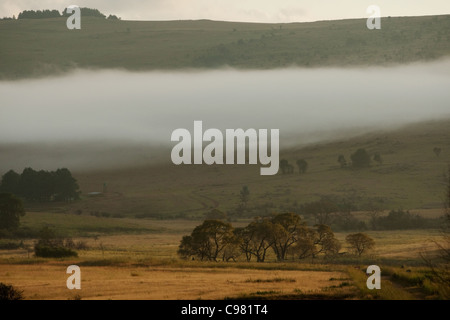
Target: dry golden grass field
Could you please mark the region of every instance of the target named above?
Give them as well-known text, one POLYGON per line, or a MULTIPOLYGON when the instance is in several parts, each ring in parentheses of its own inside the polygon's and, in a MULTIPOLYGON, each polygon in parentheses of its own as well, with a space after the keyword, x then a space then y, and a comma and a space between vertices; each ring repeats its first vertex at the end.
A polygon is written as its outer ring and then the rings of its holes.
MULTIPOLYGON (((432 240, 439 240, 441 236, 438 231, 373 231, 367 233, 376 240, 376 249, 363 258, 330 262, 318 260, 276 262, 274 258, 265 263, 247 262, 212 262, 186 261, 179 258, 176 253, 181 238, 186 231, 200 222, 177 220, 172 221, 152 221, 152 227, 166 231, 143 234, 114 235, 74 238, 75 242, 82 239, 89 247, 85 250, 78 250, 78 258, 52 259, 35 258, 28 250, 0 250, 0 282, 11 284, 23 292, 25 299, 38 300, 94 299, 131 300, 148 299, 153 300, 232 299, 360 299, 373 298, 374 294, 365 288, 366 279, 365 268, 371 264, 380 265, 383 276, 383 288, 376 293, 376 298, 387 299, 415 299, 436 298, 436 293, 432 288, 425 292, 416 286, 393 283, 390 276, 401 271, 404 275, 423 274, 424 268, 420 266, 420 253, 435 249, 432 240), (81 290, 69 290, 66 286, 66 268, 73 263, 81 268, 81 290), (400 262, 406 264, 405 270, 399 267, 400 262)), ((347 233, 335 233, 338 239, 342 241, 347 233)), ((31 245, 31 239, 24 243, 31 245)))
MULTIPOLYGON (((60 235, 86 244, 86 249, 78 250, 78 258, 46 259, 34 257, 33 246, 36 239, 28 236, 0 240, 1 245, 23 242, 19 249, 0 249, 0 282, 12 285, 22 291, 25 299, 260 299, 438 299, 446 297, 442 290, 448 290, 430 282, 430 274, 421 255, 435 253, 437 241, 441 241, 442 235, 436 227, 410 230, 364 230, 375 242, 375 248, 359 258, 350 254, 344 239, 349 232, 333 230, 342 247, 339 257, 295 260, 289 255, 287 261, 277 262, 272 250, 264 263, 246 262, 241 258, 236 262, 183 261, 177 254, 180 240, 202 222, 209 211, 216 209, 226 212, 232 211, 239 202, 239 192, 243 185, 248 185, 251 193, 250 205, 255 216, 297 210, 301 204, 329 195, 353 200, 359 209, 351 211, 354 217, 367 223, 370 215, 363 209, 371 199, 382 199, 385 206, 380 215, 386 215, 390 210, 403 209, 426 218, 442 217, 443 177, 448 164, 450 131, 447 120, 422 124, 393 131, 286 151, 283 155, 291 161, 303 155, 311 164, 306 175, 277 175, 263 178, 247 167, 180 167, 161 165, 79 172, 74 173, 83 192, 81 201, 50 204, 26 203, 27 214, 20 220, 22 234, 36 234, 44 227, 51 227, 60 235), (385 162, 362 171, 342 170, 336 162, 336 155, 342 152, 348 154, 358 146, 383 153, 385 162), (372 264, 380 266, 382 273, 382 289, 374 292, 367 289, 365 269, 372 264), (66 289, 66 268, 72 263, 81 267, 81 290, 66 289), (100 189, 105 181, 109 190, 100 197, 88 197, 88 193, 100 189), (439 158, 431 150, 436 144, 444 148, 439 158), (265 205, 268 199, 273 202, 273 206, 265 205)), ((253 217, 249 216, 232 216, 231 222, 234 228, 247 225, 253 217)))
POLYGON ((3 280, 12 283, 23 291, 27 299, 57 299, 74 299, 78 297, 82 299, 90 299, 137 300, 141 299, 162 300, 222 299, 250 295, 261 296, 282 294, 317 293, 327 293, 326 289, 341 284, 346 275, 342 272, 328 271, 259 270, 245 269, 238 269, 231 266, 226 268, 193 268, 163 267, 127 267, 93 266, 81 267, 82 281, 82 290, 68 290, 66 286, 66 276, 65 272, 67 265, 63 263, 54 263, 50 265, 12 265, 0 267, 0 274, 3 280))

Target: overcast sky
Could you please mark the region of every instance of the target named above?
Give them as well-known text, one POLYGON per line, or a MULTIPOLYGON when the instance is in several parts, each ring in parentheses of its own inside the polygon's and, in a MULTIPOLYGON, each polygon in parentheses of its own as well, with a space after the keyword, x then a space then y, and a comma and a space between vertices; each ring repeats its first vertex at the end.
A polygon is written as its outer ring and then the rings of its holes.
POLYGON ((0 17, 16 15, 20 12, 27 9, 56 9, 61 11, 66 7, 73 4, 82 7, 97 8, 106 15, 115 14, 126 20, 167 20, 190 19, 205 19, 235 21, 264 22, 295 22, 355 18, 364 18, 369 16, 366 12, 368 5, 378 5, 381 9, 381 16, 408 16, 450 14, 450 0, 444 0, 318 0, 126 0, 0 0, 0 17))

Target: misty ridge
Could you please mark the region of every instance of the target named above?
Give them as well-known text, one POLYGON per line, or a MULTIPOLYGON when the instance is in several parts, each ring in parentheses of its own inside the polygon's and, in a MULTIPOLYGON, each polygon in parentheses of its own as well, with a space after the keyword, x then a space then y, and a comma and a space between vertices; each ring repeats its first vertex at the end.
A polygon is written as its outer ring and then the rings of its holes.
POLYGON ((128 164, 147 164, 170 160, 171 134, 176 128, 185 128, 192 131, 194 120, 202 120, 206 128, 229 129, 280 129, 280 149, 365 133, 373 130, 390 129, 414 122, 446 118, 450 117, 450 59, 429 63, 417 63, 403 66, 352 68, 296 68, 256 71, 225 69, 207 71, 147 72, 77 70, 64 76, 27 80, 0 82, 0 154, 1 170, 15 168, 20 170, 27 166, 40 167, 44 169, 66 166, 76 169, 128 164))

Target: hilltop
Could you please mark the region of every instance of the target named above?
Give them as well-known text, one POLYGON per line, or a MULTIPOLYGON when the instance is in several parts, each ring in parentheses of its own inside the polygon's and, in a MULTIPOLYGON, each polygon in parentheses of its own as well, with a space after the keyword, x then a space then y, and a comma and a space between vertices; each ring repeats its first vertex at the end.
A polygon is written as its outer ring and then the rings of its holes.
POLYGON ((65 18, 0 20, 0 79, 15 79, 57 74, 76 68, 112 68, 138 71, 230 67, 245 69, 265 69, 295 66, 309 67, 383 65, 435 60, 450 54, 450 35, 445 30, 450 30, 450 15, 415 17, 392 17, 382 18, 382 30, 368 30, 364 19, 275 24, 213 21, 208 20, 188 21, 129 21, 82 17, 81 30, 67 30, 65 18))

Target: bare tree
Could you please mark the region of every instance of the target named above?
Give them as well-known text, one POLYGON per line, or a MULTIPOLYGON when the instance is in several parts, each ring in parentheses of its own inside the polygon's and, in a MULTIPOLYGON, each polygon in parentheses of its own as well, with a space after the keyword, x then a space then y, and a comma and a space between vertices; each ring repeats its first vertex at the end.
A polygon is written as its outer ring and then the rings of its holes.
POLYGON ((354 234, 350 234, 346 236, 346 241, 350 246, 351 249, 359 256, 360 256, 365 252, 366 252, 372 248, 373 248, 375 244, 374 240, 367 235, 363 233, 358 233, 354 234))

